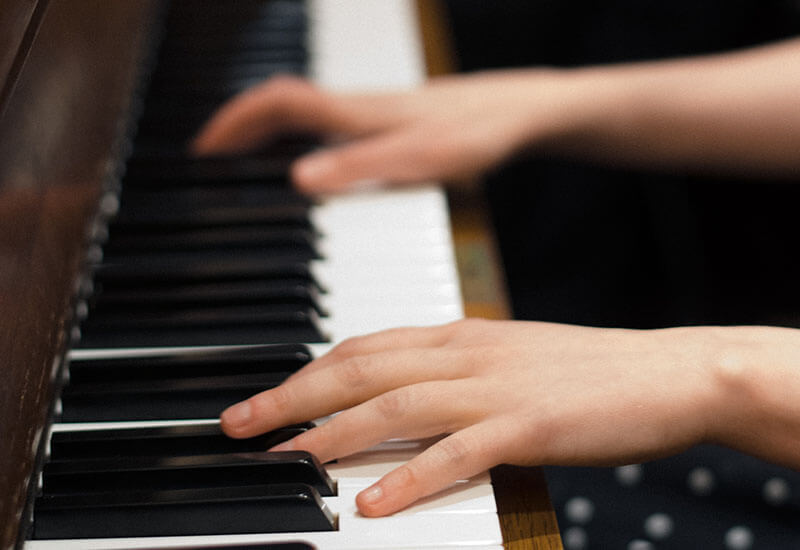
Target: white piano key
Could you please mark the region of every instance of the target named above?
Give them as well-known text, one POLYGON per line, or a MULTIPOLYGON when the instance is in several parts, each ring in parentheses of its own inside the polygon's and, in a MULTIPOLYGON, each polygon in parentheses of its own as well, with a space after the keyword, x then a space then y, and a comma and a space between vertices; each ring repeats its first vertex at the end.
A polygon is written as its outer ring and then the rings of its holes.
POLYGON ((496 513, 471 513, 399 515, 382 518, 371 518, 343 513, 339 517, 339 527, 337 531, 309 533, 298 533, 157 537, 101 539, 35 540, 26 542, 25 550, 104 550, 149 548, 179 548, 193 545, 240 544, 263 542, 281 542, 302 540, 318 546, 322 550, 373 550, 407 548, 421 549, 453 546, 482 547, 502 546, 502 539, 496 513))
POLYGON ((309 4, 313 31, 308 42, 312 53, 310 72, 314 80, 329 89, 344 90, 393 90, 406 88, 420 82, 425 74, 424 57, 416 22, 415 5, 407 0, 363 0, 342 2, 335 0, 311 0, 309 4))

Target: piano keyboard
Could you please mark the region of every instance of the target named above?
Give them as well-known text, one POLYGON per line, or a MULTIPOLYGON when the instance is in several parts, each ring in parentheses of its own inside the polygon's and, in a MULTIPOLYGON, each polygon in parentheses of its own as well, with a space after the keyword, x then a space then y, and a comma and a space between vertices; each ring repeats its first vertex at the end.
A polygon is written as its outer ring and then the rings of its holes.
MULTIPOLYGON (((445 200, 436 187, 329 198, 312 204, 285 186, 285 160, 306 146, 303 142, 285 144, 279 155, 230 165, 225 159, 186 161, 176 148, 208 114, 211 105, 277 71, 300 72, 308 62, 311 77, 328 89, 398 89, 418 84, 424 74, 412 3, 398 0, 337 2, 316 0, 303 7, 294 0, 236 2, 237 11, 220 3, 183 0, 184 17, 171 16, 162 49, 191 56, 188 35, 206 32, 207 19, 235 20, 243 12, 247 17, 240 39, 210 41, 204 56, 217 78, 198 79, 188 64, 163 55, 150 86, 160 94, 146 103, 121 197, 119 216, 111 226, 93 286, 97 292, 80 307, 87 315, 79 345, 70 353, 70 379, 57 409, 62 416, 52 429, 50 459, 41 478, 43 492, 34 509, 34 538, 25 542, 25 550, 87 548, 241 548, 322 549, 503 548, 489 474, 461 482, 389 518, 362 518, 355 509, 355 494, 429 445, 430 441, 392 441, 321 467, 306 453, 258 453, 310 426, 293 426, 250 440, 230 440, 221 435, 216 418, 223 407, 270 386, 344 338, 395 326, 437 324, 462 317, 445 200), (149 115, 158 105, 185 113, 181 123, 164 124, 161 117, 149 115), (174 92, 209 101, 170 105, 168 98, 174 92), (218 190, 225 184, 235 186, 242 201, 218 190), (301 38, 308 22, 310 57, 301 38)), ((112 196, 109 211, 117 210, 112 196)))

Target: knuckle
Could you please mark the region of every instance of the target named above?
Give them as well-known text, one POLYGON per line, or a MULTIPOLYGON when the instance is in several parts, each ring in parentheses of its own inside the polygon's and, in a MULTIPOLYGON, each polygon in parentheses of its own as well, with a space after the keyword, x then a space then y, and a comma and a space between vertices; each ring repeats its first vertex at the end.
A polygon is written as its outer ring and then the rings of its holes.
POLYGON ((443 464, 456 465, 464 463, 472 453, 469 443, 462 437, 452 435, 440 441, 435 447, 439 459, 443 464))
POLYGON ((403 490, 414 490, 419 484, 419 477, 415 471, 414 467, 410 464, 404 464, 395 469, 392 473, 392 478, 391 482, 394 487, 403 490))
POLYGON ((310 451, 325 447, 326 439, 326 430, 322 429, 318 427, 300 434, 294 438, 294 445, 295 449, 298 449, 310 451))
POLYGON ((361 351, 364 347, 364 336, 360 337, 352 337, 345 340, 338 344, 330 353, 342 358, 351 356, 360 355, 361 351))
POLYGON ((409 407, 410 401, 410 393, 406 388, 392 391, 379 395, 375 401, 375 405, 378 412, 385 420, 397 418, 405 414, 409 407))
POLYGON ((447 335, 450 342, 456 341, 462 338, 468 338, 481 330, 483 325, 484 321, 480 319, 470 318, 464 318, 450 323, 444 326, 447 335))
POLYGON ((277 413, 284 413, 290 410, 294 402, 294 398, 293 393, 287 385, 280 385, 267 392, 262 398, 253 400, 254 410, 254 414, 258 416, 263 417, 277 413))
POLYGON ((360 356, 355 356, 347 359, 340 363, 336 372, 337 377, 344 386, 352 388, 361 387, 367 384, 371 379, 371 375, 370 361, 366 357, 360 356))

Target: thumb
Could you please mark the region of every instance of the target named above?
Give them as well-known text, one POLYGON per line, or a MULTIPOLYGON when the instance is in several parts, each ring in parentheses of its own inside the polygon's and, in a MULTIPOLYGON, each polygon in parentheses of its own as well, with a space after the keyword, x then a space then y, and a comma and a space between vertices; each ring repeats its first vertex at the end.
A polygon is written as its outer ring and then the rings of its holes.
POLYGON ((442 174, 429 150, 427 155, 422 154, 423 144, 409 132, 397 131, 391 133, 372 136, 314 152, 298 159, 292 167, 291 173, 292 181, 301 191, 312 194, 321 193, 337 193, 370 187, 377 187, 389 184, 405 184, 416 183, 437 178, 442 174))

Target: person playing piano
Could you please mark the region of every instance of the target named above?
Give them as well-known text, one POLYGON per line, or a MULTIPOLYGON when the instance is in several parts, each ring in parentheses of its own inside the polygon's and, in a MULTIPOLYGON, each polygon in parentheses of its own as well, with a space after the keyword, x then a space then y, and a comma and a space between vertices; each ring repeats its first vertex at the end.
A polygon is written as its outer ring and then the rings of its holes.
MULTIPOLYGON (((800 468, 800 330, 767 326, 695 326, 648 330, 600 328, 528 321, 491 321, 470 319, 432 328, 400 328, 347 340, 272 390, 261 393, 224 411, 220 420, 227 435, 239 438, 343 410, 329 422, 278 446, 278 450, 305 449, 327 462, 390 438, 450 434, 358 495, 357 506, 365 516, 388 515, 454 482, 500 463, 583 465, 626 464, 670 455, 704 442, 719 444, 795 469, 800 468)), ((723 174, 765 174, 775 178, 800 176, 800 40, 794 39, 739 51, 690 58, 566 69, 534 68, 437 79, 410 93, 352 95, 327 93, 298 78, 276 78, 244 93, 216 113, 192 144, 196 154, 234 153, 257 147, 282 132, 314 132, 331 138, 331 145, 296 161, 291 171, 295 185, 307 193, 337 193, 372 185, 412 185, 423 180, 466 181, 521 153, 545 153, 638 167, 657 167, 723 174)))

